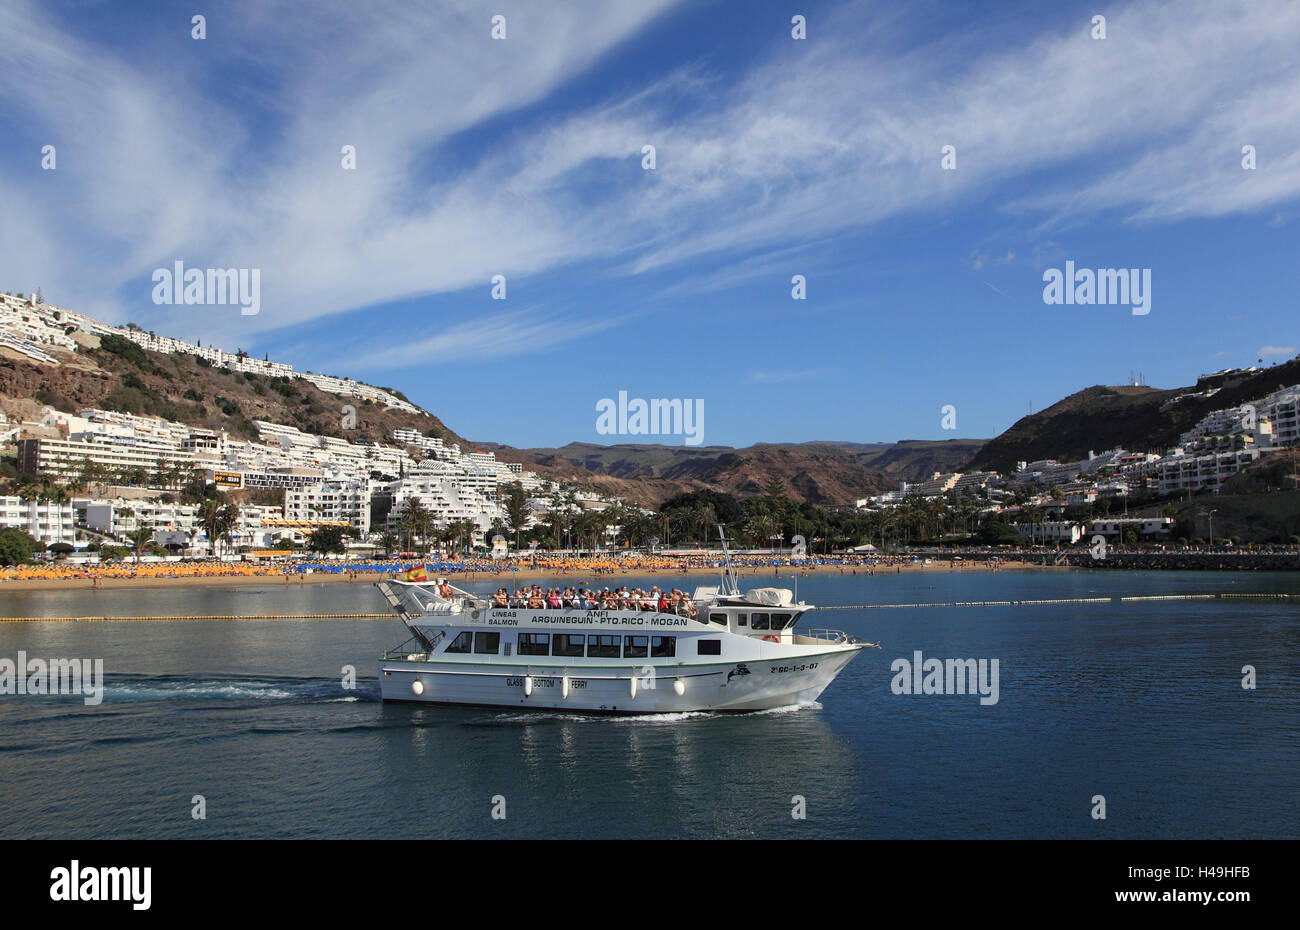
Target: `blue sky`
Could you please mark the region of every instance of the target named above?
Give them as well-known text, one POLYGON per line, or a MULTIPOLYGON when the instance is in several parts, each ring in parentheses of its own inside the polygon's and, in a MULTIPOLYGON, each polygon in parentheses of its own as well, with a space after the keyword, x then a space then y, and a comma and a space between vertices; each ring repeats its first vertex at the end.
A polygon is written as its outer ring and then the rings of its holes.
POLYGON ((1293 2, 935 3, 598 2, 320 3, 310 12, 267 0, 203 4, 208 37, 191 39, 192 5, 6 1, 0 11, 0 198, 0 289, 42 290, 48 301, 108 319, 401 389, 464 436, 525 446, 621 440, 596 434, 596 401, 614 396, 703 398, 705 444, 834 439, 860 442, 994 436, 1022 416, 1087 385, 1122 383, 1136 370, 1153 386, 1180 386, 1209 370, 1296 355, 1300 174, 1300 5, 1293 2), (1151 268, 1151 313, 1135 317, 1126 306, 1046 306, 1042 273, 1070 260, 1080 267, 1151 268), (262 308, 153 305, 151 273, 179 259, 190 267, 259 267, 262 308), (40 170, 41 146, 56 146, 57 169, 40 170), (492 275, 506 275, 507 299, 491 300, 492 275), (342 170, 340 147, 356 146, 357 170, 342 170), (506 15, 507 39, 490 38, 492 15, 506 15), (790 299, 794 274, 806 276, 807 300, 790 299), (957 407, 957 430, 941 429, 943 405, 957 407), (791 38, 792 15, 807 17, 807 39, 791 38), (1256 170, 1242 169, 1242 145, 1256 147, 1256 170), (941 168, 942 146, 956 147, 956 170, 941 168), (656 169, 641 168, 644 144, 656 146, 656 169), (1106 15, 1106 39, 1091 38, 1096 13, 1106 15))

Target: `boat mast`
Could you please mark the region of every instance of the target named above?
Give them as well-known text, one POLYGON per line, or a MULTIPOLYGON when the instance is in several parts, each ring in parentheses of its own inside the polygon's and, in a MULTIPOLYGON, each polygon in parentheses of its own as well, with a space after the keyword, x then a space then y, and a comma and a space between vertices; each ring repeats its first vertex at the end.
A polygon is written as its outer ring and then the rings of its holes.
POLYGON ((725 570, 722 580, 722 589, 724 594, 730 596, 738 596, 740 592, 736 575, 727 544, 723 524, 719 523, 717 527, 719 531, 724 557, 725 570))

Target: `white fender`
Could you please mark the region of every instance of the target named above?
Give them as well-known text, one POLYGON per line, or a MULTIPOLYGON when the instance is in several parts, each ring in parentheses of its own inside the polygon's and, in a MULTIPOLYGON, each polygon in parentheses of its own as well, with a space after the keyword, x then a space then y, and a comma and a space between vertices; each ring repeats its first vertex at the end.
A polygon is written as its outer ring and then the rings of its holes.
POLYGON ((424 684, 418 677, 412 681, 411 689, 414 694, 418 696, 424 692, 424 684))
POLYGON ((673 686, 673 690, 677 696, 682 696, 685 691, 685 683, 680 677, 675 679, 673 686))
POLYGON ((533 689, 533 680, 532 676, 525 676, 523 684, 525 697, 531 696, 533 689))
POLYGON ((630 679, 630 697, 635 698, 637 694, 637 680, 635 671, 630 679))
POLYGON ((566 699, 569 695, 570 685, 570 680, 567 675, 562 677, 562 698, 566 699))

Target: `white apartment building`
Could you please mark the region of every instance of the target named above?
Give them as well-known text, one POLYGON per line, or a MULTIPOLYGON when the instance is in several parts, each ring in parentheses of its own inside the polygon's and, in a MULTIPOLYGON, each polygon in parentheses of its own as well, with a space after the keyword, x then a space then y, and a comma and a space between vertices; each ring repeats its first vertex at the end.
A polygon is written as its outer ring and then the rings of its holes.
POLYGON ((371 485, 369 478, 353 479, 327 480, 319 483, 286 490, 283 512, 285 520, 310 521, 325 521, 345 523, 357 529, 363 539, 370 533, 371 485))
POLYGON ((1245 449, 1200 455, 1184 454, 1181 449, 1171 450, 1172 454, 1138 469, 1133 472, 1154 479, 1160 493, 1164 494, 1217 488, 1232 476, 1260 457, 1261 449, 1250 447, 1245 449))
POLYGON ((1096 535, 1101 535, 1111 538, 1120 538, 1130 528, 1136 529, 1140 536, 1169 536, 1176 525, 1176 520, 1171 517, 1155 517, 1145 518, 1136 517, 1132 518, 1116 518, 1096 520, 1092 522, 1090 532, 1096 535))
POLYGON ((48 546, 57 543, 75 544, 76 532, 74 507, 71 501, 63 503, 35 500, 27 500, 13 496, 1 496, 0 501, 0 529, 17 529, 48 546))
POLYGON ((77 500, 75 505, 85 524, 96 531, 122 539, 128 534, 140 528, 148 528, 160 533, 183 534, 191 538, 203 532, 196 505, 170 504, 152 500, 128 500, 116 498, 109 500, 77 500))
POLYGON ((12 337, 6 343, 22 352, 26 346, 36 351, 26 353, 37 359, 43 355, 50 360, 54 358, 40 348, 59 348, 75 352, 78 343, 66 332, 70 328, 75 328, 75 324, 63 318, 62 310, 42 303, 36 303, 34 297, 18 298, 12 295, 0 294, 0 330, 12 337))
POLYGON ((1084 525, 1073 521, 1043 521, 1035 523, 1015 524, 1016 531, 1032 544, 1043 545, 1051 545, 1055 544, 1072 545, 1082 539, 1085 531, 1084 525))
POLYGON ((1271 427, 1273 447, 1289 447, 1300 443, 1300 385, 1295 385, 1272 393, 1258 403, 1258 412, 1259 421, 1267 421, 1271 427))
POLYGON ((446 478, 430 474, 421 474, 407 476, 386 486, 383 493, 393 501, 384 526, 387 531, 396 533, 410 499, 418 499, 423 507, 431 513, 434 526, 444 528, 453 522, 471 521, 476 525, 475 544, 482 544, 482 535, 497 520, 504 520, 504 515, 499 506, 476 491, 446 478))
POLYGON ((18 440, 18 470, 32 474, 47 474, 62 477, 72 477, 80 474, 86 462, 90 461, 116 471, 140 467, 152 477, 159 465, 193 468, 193 458, 178 450, 167 450, 145 444, 121 444, 110 441, 82 441, 40 438, 18 440))
POLYGON ((327 476, 319 469, 311 469, 287 467, 256 471, 251 471, 236 469, 208 468, 203 470, 204 479, 224 491, 247 489, 276 489, 281 488, 298 490, 321 483, 327 476))
POLYGON ((1068 484, 1062 488, 1065 494, 1065 501, 1068 506, 1082 506, 1094 503, 1098 499, 1099 493, 1097 487, 1080 483, 1068 484))
POLYGON ((909 494, 915 494, 925 497, 937 497, 945 494, 954 488, 962 476, 962 473, 945 473, 934 472, 931 478, 911 486, 908 490, 909 494))

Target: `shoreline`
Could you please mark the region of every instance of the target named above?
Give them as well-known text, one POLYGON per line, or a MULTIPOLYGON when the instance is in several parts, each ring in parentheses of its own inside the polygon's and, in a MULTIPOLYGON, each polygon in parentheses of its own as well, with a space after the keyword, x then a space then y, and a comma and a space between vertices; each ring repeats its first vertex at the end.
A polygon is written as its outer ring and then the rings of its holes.
MULTIPOLYGON (((48 578, 0 580, 0 594, 33 592, 243 586, 253 585, 286 587, 320 584, 365 584, 397 577, 389 572, 367 572, 354 574, 317 572, 310 574, 245 574, 162 577, 48 578)), ((951 563, 947 560, 936 560, 928 565, 921 562, 876 566, 813 565, 792 572, 790 566, 736 569, 738 578, 755 580, 824 574, 858 575, 865 576, 923 572, 983 573, 1012 570, 1070 570, 1069 566, 1005 560, 992 569, 984 562, 951 563)), ((608 580, 655 577, 719 577, 719 569, 694 567, 685 569, 665 568, 589 572, 532 568, 501 572, 442 572, 449 579, 459 586, 480 580, 511 586, 511 579, 528 580, 548 579, 594 587, 604 587, 608 580)))

